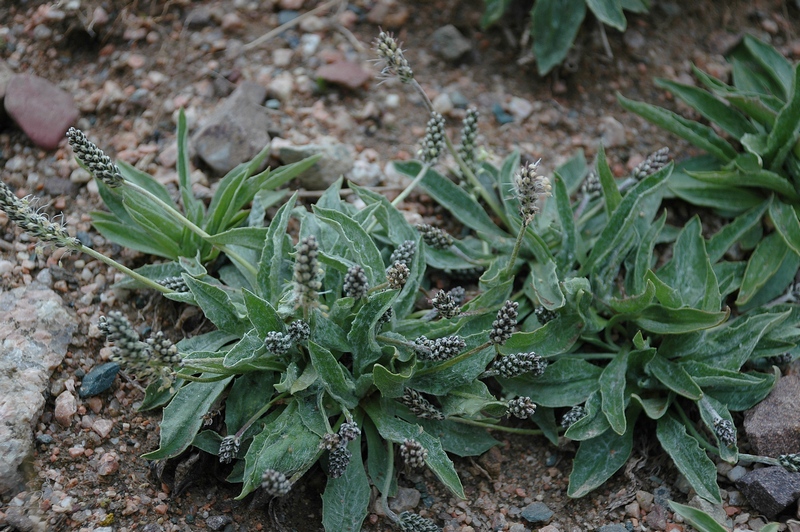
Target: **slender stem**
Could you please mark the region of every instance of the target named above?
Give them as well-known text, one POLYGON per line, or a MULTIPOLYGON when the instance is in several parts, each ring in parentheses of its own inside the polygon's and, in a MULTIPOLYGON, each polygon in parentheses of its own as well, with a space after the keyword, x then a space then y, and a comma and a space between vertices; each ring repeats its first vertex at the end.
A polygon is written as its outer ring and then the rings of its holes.
POLYGON ((425 176, 427 172, 432 166, 428 163, 423 163, 421 170, 411 183, 390 203, 394 206, 396 206, 402 202, 413 190, 421 181, 425 176))
POLYGON ((394 473, 394 454, 393 443, 387 439, 387 447, 388 457, 384 483, 381 492, 381 502, 385 513, 395 522, 399 522, 399 518, 397 516, 390 508, 388 502, 388 494, 391 488, 391 483, 394 473))
POLYGON ((520 250, 524 234, 527 228, 527 224, 523 223, 520 227, 508 264, 501 277, 507 278, 511 277, 514 266, 520 250))
POLYGON ((78 250, 118 270, 148 287, 156 290, 165 294, 173 293, 174 291, 161 285, 152 280, 145 277, 139 274, 108 257, 92 249, 82 245, 78 250))
MULTIPOLYGON (((134 183, 126 180, 124 184, 137 192, 142 194, 155 203, 171 216, 179 223, 183 225, 204 240, 208 241, 213 237, 188 219, 174 208, 147 190, 134 183)), ((215 247, 223 252, 232 260, 238 263, 252 275, 257 276, 258 272, 256 268, 235 252, 225 245, 209 242, 215 247)))
POLYGON ((720 454, 718 449, 705 438, 696 428, 693 422, 688 417, 684 410, 678 402, 673 402, 684 424, 691 434, 697 440, 701 447, 718 455, 720 454))
POLYGON ((254 423, 264 415, 275 403, 284 398, 289 394, 285 392, 276 396, 271 400, 267 403, 257 412, 238 430, 236 434, 236 438, 240 438, 250 427, 254 423))
POLYGON ((440 364, 423 369, 415 373, 416 376, 421 376, 446 369, 470 357, 488 347, 492 345, 492 342, 487 342, 485 343, 454 357, 447 360, 440 364))
POLYGON ((446 419, 459 423, 479 427, 489 430, 494 430, 517 434, 532 435, 542 435, 544 431, 536 429, 528 429, 509 427, 485 423, 479 421, 456 417, 449 417, 446 419))
POLYGON ((370 294, 386 289, 389 287, 389 283, 387 281, 376 286, 369 289, 368 289, 367 293, 370 294))
POLYGON ((176 378, 180 378, 189 381, 203 383, 208 383, 217 382, 225 379, 231 377, 231 375, 224 374, 222 375, 217 375, 213 377, 196 377, 180 373, 176 373, 176 378))
POLYGON ((413 349, 417 347, 414 343, 408 341, 404 341, 396 338, 389 337, 384 335, 380 334, 376 335, 376 339, 393 345, 405 347, 413 349))

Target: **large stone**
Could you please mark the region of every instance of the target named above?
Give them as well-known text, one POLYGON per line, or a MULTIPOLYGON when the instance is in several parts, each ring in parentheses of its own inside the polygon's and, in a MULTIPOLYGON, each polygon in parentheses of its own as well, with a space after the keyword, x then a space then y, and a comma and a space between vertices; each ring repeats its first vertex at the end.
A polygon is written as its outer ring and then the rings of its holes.
POLYGON ((770 394, 760 403, 745 413, 744 428, 750 443, 753 447, 755 454, 777 458, 781 454, 800 453, 800 411, 797 407, 797 399, 800 395, 800 375, 787 375, 780 379, 770 394))
POLYGON ((339 61, 334 63, 321 66, 316 73, 317 77, 327 82, 355 90, 363 86, 369 80, 373 77, 372 73, 365 70, 357 63, 346 61, 339 61))
POLYGON ((301 146, 293 146, 287 145, 279 146, 277 150, 277 157, 285 164, 290 164, 320 153, 321 158, 310 168, 296 178, 300 186, 308 190, 325 190, 341 176, 349 173, 353 168, 355 162, 351 146, 331 141, 330 143, 312 144, 301 146))
POLYGON ((760 513, 771 519, 788 507, 800 496, 800 473, 791 473, 779 466, 772 466, 751 471, 735 484, 745 496, 752 507, 760 513))
POLYGON ((438 29, 434 32, 432 37, 433 43, 433 49, 439 56, 448 61, 454 62, 459 60, 472 49, 472 45, 469 39, 463 36, 459 30, 454 25, 447 25, 438 29))
POLYGON ((33 427, 45 404, 44 392, 48 386, 49 377, 53 369, 61 363, 77 325, 76 318, 63 304, 59 296, 47 287, 37 284, 33 284, 0 294, 0 315, 5 316, 0 322, 0 423, 0 497, 5 497, 24 487, 27 472, 23 464, 33 451, 33 427))
POLYGON ((120 369, 118 362, 110 362, 96 366, 82 379, 79 396, 83 398, 100 394, 110 388, 114 381, 120 369))
POLYGON ((7 113, 36 145, 46 149, 55 149, 64 138, 67 130, 78 119, 79 113, 72 96, 47 80, 31 74, 16 74, 11 77, 6 87, 4 106, 7 113))
POLYGON ((533 502, 522 509, 521 514, 519 514, 529 522, 546 524, 553 517, 554 513, 545 503, 539 502, 533 502))
POLYGON ((271 140, 267 131, 271 121, 267 109, 261 105, 266 97, 266 88, 254 82, 245 81, 221 104, 192 137, 192 141, 198 156, 216 175, 224 175, 238 165, 251 159, 257 155, 271 140))

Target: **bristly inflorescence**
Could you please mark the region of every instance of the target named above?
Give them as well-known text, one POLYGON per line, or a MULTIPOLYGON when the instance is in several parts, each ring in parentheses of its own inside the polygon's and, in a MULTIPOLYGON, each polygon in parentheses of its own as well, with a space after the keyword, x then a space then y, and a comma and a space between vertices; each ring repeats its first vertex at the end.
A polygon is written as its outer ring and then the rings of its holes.
POLYGON ((421 148, 418 153, 420 160, 425 163, 430 165, 434 165, 438 159, 445 145, 445 121, 441 114, 433 112, 427 124, 425 137, 423 139, 421 148))
POLYGON ((383 67, 381 71, 381 78, 388 79, 396 76, 403 83, 409 83, 413 81, 414 75, 412 70, 409 65, 399 44, 390 33, 381 31, 376 42, 376 50, 379 62, 383 63, 383 67))
POLYGON ((540 200, 551 194, 551 185, 548 178, 537 173, 539 161, 521 166, 519 173, 515 177, 515 186, 517 195, 520 205, 520 212, 524 224, 527 225, 531 222, 536 214, 540 212, 540 200))
POLYGON ((563 415, 560 423, 563 428, 568 428, 575 423, 587 415, 585 408, 581 405, 576 405, 563 415))
POLYGON ((736 445, 736 429, 732 422, 720 417, 713 421, 713 427, 715 434, 721 443, 722 443, 728 447, 732 447, 736 445))
POLYGON ((602 193, 602 186, 598 175, 596 171, 592 169, 581 184, 581 195, 591 197, 599 195, 602 193))
POLYGON ((368 280, 364 268, 359 265, 355 265, 349 268, 344 278, 343 288, 344 296, 358 299, 366 297, 369 289, 368 280))
POLYGON ((536 410, 536 405, 530 397, 524 396, 509 400, 507 408, 507 415, 519 418, 520 419, 527 419, 535 414, 536 410))
POLYGON ((105 153, 87 138, 83 132, 75 128, 70 128, 67 132, 67 136, 70 144, 77 158, 88 170, 92 175, 101 181, 110 188, 118 187, 122 185, 124 180, 118 168, 105 153))
POLYGON ((632 173, 635 180, 640 180, 654 173, 664 167, 669 161, 669 147, 664 147, 648 155, 645 160, 638 164, 632 173))
POLYGON ((539 323, 543 325, 551 321, 557 317, 558 313, 543 306, 539 306, 534 309, 534 314, 539 322, 539 323))
POLYGON ((531 374, 531 376, 541 376, 544 372, 547 366, 547 361, 540 356, 533 352, 525 353, 511 354, 499 357, 492 365, 491 371, 500 376, 506 378, 511 378, 525 374, 531 374))
POLYGON ((261 487, 270 495, 279 497, 288 494, 291 488, 291 483, 282 472, 272 469, 267 469, 262 475, 262 480, 261 487))
POLYGON ((413 469, 423 468, 429 452, 415 439, 405 439, 403 443, 400 447, 400 455, 406 465, 413 469))
POLYGON ((408 511, 404 511, 399 516, 398 525, 403 532, 441 532, 441 528, 436 525, 432 520, 424 518, 417 514, 408 511))
POLYGON ((489 337, 491 342, 496 345, 503 345, 512 335, 517 324, 518 310, 519 303, 510 300, 506 301, 498 312, 497 316, 492 325, 489 337))
POLYGON ((778 461, 780 465, 790 472, 800 472, 800 454, 783 454, 778 457, 778 461))
POLYGON ((19 199, 5 183, 0 180, 0 208, 7 214, 8 218, 19 226, 23 230, 36 237, 43 242, 53 244, 58 247, 65 247, 71 249, 78 250, 83 247, 79 239, 70 236, 63 224, 55 222, 33 209, 28 199, 19 199))
POLYGON ((446 360, 455 356, 462 352, 465 348, 466 344, 463 338, 459 336, 448 336, 432 340, 424 336, 420 336, 414 341, 415 345, 415 350, 418 354, 421 360, 430 360, 439 361, 446 360))
POLYGON ((410 268, 412 264, 416 251, 417 243, 412 240, 406 240, 395 249, 390 256, 389 262, 392 264, 399 262, 410 268))
POLYGON ((444 290, 439 290, 431 300, 431 303, 434 308, 442 318, 447 319, 453 318, 459 316, 461 313, 461 308, 460 306, 451 293, 444 290))
POLYGON ((453 244, 454 240, 453 237, 443 230, 428 224, 417 224, 416 227, 426 245, 434 249, 443 250, 450 248, 453 244))
POLYGON ((147 338, 146 343, 149 347, 151 354, 161 365, 170 366, 175 365, 180 363, 182 359, 175 344, 165 336, 162 331, 159 331, 147 338))
POLYGON ((347 448, 346 444, 340 444, 329 453, 329 460, 328 475, 332 478, 339 478, 344 474, 352 458, 352 453, 347 448))
POLYGON ((191 291, 183 278, 184 277, 176 276, 169 277, 163 278, 157 281, 157 283, 167 288, 176 292, 183 293, 191 291))
POLYGON ((400 400, 415 416, 425 419, 443 420, 445 417, 442 412, 438 409, 417 391, 410 388, 406 388, 400 400))
POLYGON ((399 261, 396 261, 387 271, 386 275, 388 284, 391 289, 402 289, 410 275, 410 270, 406 265, 399 261))
POLYGON ((338 433, 345 445, 346 444, 357 439, 361 434, 361 430, 358 425, 355 421, 351 421, 342 423, 339 429, 338 433))
POLYGON ((222 439, 219 449, 219 462, 225 464, 231 463, 236 457, 240 448, 240 439, 234 435, 229 435, 222 439))
POLYGON ((322 285, 319 279, 320 269, 318 258, 318 245, 315 235, 308 235, 300 240, 297 246, 296 251, 294 270, 295 297, 296 306, 306 308, 316 306, 318 302, 319 295, 322 285))
POLYGON ((469 107, 466 112, 466 116, 463 120, 463 126, 461 132, 461 143, 458 148, 458 154, 470 170, 475 173, 478 167, 475 155, 475 148, 478 130, 477 125, 479 116, 479 112, 473 107, 469 107))
POLYGON ((293 344, 293 341, 290 335, 277 331, 271 331, 266 334, 264 342, 265 347, 270 354, 279 355, 283 355, 289 352, 293 344))

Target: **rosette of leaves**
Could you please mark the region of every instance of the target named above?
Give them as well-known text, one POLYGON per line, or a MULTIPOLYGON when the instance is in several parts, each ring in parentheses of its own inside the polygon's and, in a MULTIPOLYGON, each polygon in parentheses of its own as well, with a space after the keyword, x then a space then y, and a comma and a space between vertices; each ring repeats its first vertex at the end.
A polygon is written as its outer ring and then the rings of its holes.
POLYGON ((727 57, 732 70, 732 85, 715 78, 695 67, 693 72, 704 88, 657 78, 656 83, 684 102, 703 118, 702 122, 688 119, 663 108, 617 96, 622 106, 655 124, 687 140, 709 154, 689 159, 681 164, 668 185, 672 194, 690 203, 711 208, 728 218, 752 209, 761 209, 765 222, 754 225, 740 235, 738 242, 739 248, 746 251, 752 250, 736 302, 742 308, 752 308, 779 297, 794 279, 800 264, 800 223, 797 218, 800 205, 800 81, 797 65, 793 65, 772 47, 750 36, 745 36, 727 57))
MULTIPOLYGON (((494 286, 462 306, 462 313, 449 318, 431 319, 428 311, 414 308, 425 279, 426 263, 419 234, 383 196, 350 184, 367 207, 359 211, 339 198, 340 181, 327 191, 309 211, 295 204, 295 195, 278 210, 262 241, 255 280, 229 275, 224 282, 188 268, 182 275, 190 291, 188 295, 218 329, 177 343, 183 360, 171 388, 155 382, 148 387, 143 409, 165 405, 158 449, 144 457, 155 460, 176 457, 191 445, 217 455, 224 440, 221 460, 233 463, 227 480, 242 484, 241 498, 260 486, 263 471, 279 472, 293 483, 319 462, 329 476, 323 499, 323 523, 327 530, 358 530, 368 511, 371 483, 379 489, 384 499, 397 490, 393 446, 415 441, 426 466, 459 498, 465 494, 448 453, 465 457, 480 454, 498 442, 484 429, 501 428, 497 421, 507 413, 508 402, 495 397, 483 380, 498 352, 487 340, 498 310, 511 295, 511 280, 494 286), (422 336, 432 340, 456 335, 463 340, 462 352, 444 360, 423 356, 425 342, 414 342, 422 336), (389 289, 385 280, 395 251, 402 246, 409 275, 402 289, 389 289), (312 274, 316 297, 305 291, 302 300, 297 297, 298 267, 312 274), (223 412, 224 423, 219 430, 203 428, 202 417, 213 406, 223 412), (354 421, 362 431, 342 447, 341 425, 354 421), (359 298, 342 296, 344 285, 366 278, 368 291, 352 290, 359 298), (318 247, 315 261, 300 258, 312 235, 318 247), (299 222, 299 246, 295 247, 287 231, 292 217, 299 222), (300 321, 308 324, 308 337, 293 337, 300 321), (354 266, 361 266, 358 276, 348 274, 354 266)), ((507 427, 512 430, 539 434, 538 428, 507 427)))
MULTIPOLYGON (((194 195, 191 186, 186 120, 182 110, 179 115, 177 134, 178 199, 173 199, 169 190, 150 175, 123 161, 117 163, 123 181, 121 186, 110 188, 100 179, 95 180, 108 212, 95 211, 91 213, 93 226, 104 236, 115 243, 146 253, 176 261, 183 259, 206 265, 214 262, 222 251, 242 275, 254 277, 255 249, 260 249, 265 232, 263 225, 265 209, 285 199, 287 191, 276 189, 316 163, 318 155, 274 170, 259 171, 269 153, 268 145, 253 160, 239 165, 221 179, 208 206, 194 195)), ((175 263, 144 267, 139 273, 155 280, 180 275, 181 268, 175 263)), ((141 287, 130 279, 125 286, 141 287)))
MULTIPOLYGON (((624 32, 628 23, 624 12, 645 13, 649 8, 649 0, 535 0, 530 12, 530 31, 533 51, 536 57, 539 74, 543 76, 565 59, 587 14, 587 9, 596 17, 599 22, 624 32)), ((512 0, 484 0, 484 13, 481 19, 481 28, 485 29, 499 21, 507 11, 512 8, 512 0)))
MULTIPOLYGON (((602 191, 586 200, 571 201, 589 172, 581 155, 576 157, 554 172, 553 196, 527 227, 523 226, 513 192, 495 196, 504 204, 503 217, 490 218, 477 200, 432 169, 419 185, 474 233, 491 259, 480 282, 487 291, 516 277, 520 306, 521 329, 501 348, 504 353, 535 351, 550 362, 543 375, 497 379, 512 394, 530 397, 539 407, 534 420, 554 444, 560 435, 579 442, 567 494, 578 498, 603 484, 631 455, 635 426, 654 426, 659 442, 701 497, 720 503, 716 469, 706 451, 719 453, 725 461, 737 462, 737 449, 716 440, 715 422, 731 419, 731 412, 750 408, 767 395, 777 380, 778 370, 750 371, 749 362, 787 351, 796 356, 798 308, 786 305, 759 308, 732 318, 725 299, 740 289, 746 267, 744 263, 722 261, 723 255, 759 222, 767 207, 757 204, 707 240, 702 235, 702 223, 696 215, 682 228, 668 226, 660 207, 674 163, 624 187, 614 179, 601 148, 595 171, 602 191), (657 245, 670 246, 669 261, 660 265, 654 252, 657 245), (567 418, 575 418, 563 434, 556 421, 577 406, 567 418), (516 251, 514 232, 521 237, 516 251)), ((484 163, 484 181, 495 183, 488 189, 510 191, 520 158, 513 153, 498 170, 484 163)), ((459 260, 455 253, 425 251, 430 263, 459 260)), ((410 176, 419 171, 419 162, 396 163, 397 169, 410 176)))

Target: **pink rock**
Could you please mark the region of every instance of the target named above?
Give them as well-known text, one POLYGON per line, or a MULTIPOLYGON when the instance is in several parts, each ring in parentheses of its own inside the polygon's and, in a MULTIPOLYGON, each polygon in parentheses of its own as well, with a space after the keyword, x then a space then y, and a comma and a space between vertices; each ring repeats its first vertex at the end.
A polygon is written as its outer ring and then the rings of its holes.
POLYGON ((73 417, 77 411, 77 401, 73 394, 69 391, 65 389, 57 398, 55 402, 55 408, 54 415, 58 423, 66 427, 70 425, 73 417))
POLYGON ((106 419, 97 419, 92 425, 91 429, 103 438, 107 438, 114 426, 113 421, 106 419))
POLYGON ((317 77, 322 79, 330 83, 341 85, 351 89, 356 89, 365 84, 368 80, 372 78, 372 74, 364 69, 357 63, 346 61, 340 61, 322 66, 317 70, 317 77))
POLYGON ((46 149, 55 149, 64 138, 66 131, 78 117, 79 113, 72 96, 47 80, 31 74, 15 74, 10 80, 6 88, 4 103, 5 110, 36 145, 46 149))
POLYGON ((119 462, 116 453, 105 453, 98 459, 98 475, 105 476, 113 474, 117 472, 119 468, 119 462))

